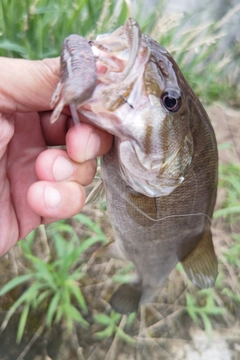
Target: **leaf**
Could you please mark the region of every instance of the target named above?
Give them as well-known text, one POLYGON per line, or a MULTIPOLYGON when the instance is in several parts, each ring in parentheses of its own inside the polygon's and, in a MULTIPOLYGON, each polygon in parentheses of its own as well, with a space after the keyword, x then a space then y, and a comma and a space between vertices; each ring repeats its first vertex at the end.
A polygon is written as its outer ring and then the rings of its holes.
POLYGON ((89 238, 82 243, 79 248, 80 249, 80 253, 83 253, 90 247, 103 239, 101 236, 94 236, 90 238, 89 238))
POLYGON ((25 275, 21 275, 16 277, 11 280, 5 285, 4 285, 0 291, 0 296, 2 296, 17 286, 18 286, 23 283, 28 281, 33 277, 32 274, 27 274, 25 275))
POLYGON ((64 312, 64 308, 63 306, 59 306, 57 309, 57 311, 55 319, 55 323, 59 323, 61 319, 63 316, 64 312))
POLYGON ((119 323, 122 318, 123 315, 114 311, 113 309, 111 312, 111 316, 110 314, 112 320, 114 324, 119 323))
POLYGON ((39 259, 36 261, 34 261, 34 266, 36 270, 35 274, 34 272, 34 277, 37 281, 41 283, 45 283, 45 285, 49 287, 55 291, 57 291, 57 286, 56 277, 57 273, 53 271, 52 272, 53 264, 48 264, 43 261, 44 260, 39 259), (55 274, 55 278, 54 276, 55 274))
POLYGON ((0 329, 3 331, 7 325, 8 322, 11 317, 20 305, 26 301, 26 303, 28 302, 29 294, 31 289, 28 289, 18 298, 10 308, 7 313, 3 322, 0 329))
POLYGON ((46 323, 50 328, 54 314, 55 313, 61 297, 61 293, 59 292, 57 292, 53 297, 48 307, 48 309, 46 319, 46 323))
POLYGON ((102 331, 96 332, 94 335, 95 338, 99 340, 103 340, 104 339, 112 336, 113 332, 113 330, 111 326, 108 326, 107 328, 102 331))
POLYGON ((58 258, 62 258, 65 254, 66 256, 66 249, 67 245, 66 241, 58 231, 59 231, 57 228, 57 232, 54 237, 54 245, 56 249, 58 258))
POLYGON ((186 293, 186 311, 187 311, 189 315, 195 323, 198 323, 198 319, 196 311, 195 303, 194 300, 189 293, 186 293))
POLYGON ((112 320, 110 317, 103 313, 99 314, 97 314, 93 315, 94 320, 98 323, 104 325, 109 325, 112 321, 112 320))
POLYGON ((22 311, 18 326, 17 337, 16 341, 17 341, 18 345, 20 343, 23 335, 26 324, 27 319, 29 312, 30 306, 28 303, 26 306, 25 304, 23 311, 22 311))
POLYGON ((209 338, 211 337, 212 333, 212 326, 211 322, 209 318, 206 314, 202 313, 204 314, 201 314, 201 316, 203 320, 205 330, 209 338))
POLYGON ((74 306, 70 304, 71 314, 72 319, 75 321, 79 322, 82 326, 87 327, 85 326, 89 326, 89 323, 85 320, 81 314, 74 306))
POLYGON ((87 307, 84 297, 80 289, 77 284, 72 281, 68 283, 71 291, 78 302, 79 305, 84 312, 87 313, 88 310, 87 307))
POLYGON ((72 274, 68 276, 70 277, 69 278, 75 281, 79 281, 79 280, 83 279, 86 274, 85 273, 81 273, 81 268, 76 268, 72 274))
POLYGON ((6 39, 1 41, 0 42, 0 49, 8 50, 9 51, 16 52, 20 54, 22 55, 20 56, 26 57, 26 49, 18 44, 14 42, 10 41, 6 39))
POLYGON ((33 230, 24 238, 26 239, 22 239, 19 243, 21 247, 24 252, 24 256, 25 254, 26 253, 31 253, 32 249, 32 246, 34 241, 36 237, 36 234, 37 230, 33 230))
POLYGON ((187 307, 194 306, 195 304, 195 302, 191 295, 188 293, 186 293, 186 299, 187 307))
POLYGON ((215 306, 215 307, 212 308, 210 312, 209 310, 209 314, 214 315, 222 315, 226 313, 228 311, 224 308, 223 308, 215 306))
POLYGON ((121 328, 117 327, 117 330, 116 331, 120 338, 126 342, 127 343, 131 345, 137 344, 136 343, 137 341, 129 335, 124 332, 121 328))
POLYGON ((39 306, 46 298, 52 294, 52 290, 50 289, 48 289, 40 293, 37 297, 36 301, 36 305, 39 306))
POLYGON ((107 241, 106 237, 101 228, 87 216, 81 213, 82 214, 78 214, 73 218, 75 219, 80 222, 80 223, 85 225, 91 230, 102 237, 103 239, 107 241))
POLYGON ((73 321, 75 321, 79 323, 83 326, 89 326, 88 322, 84 319, 78 310, 70 303, 64 303, 63 306, 63 315, 66 319, 68 328, 71 332, 73 325, 73 321))
POLYGON ((136 318, 136 312, 132 312, 134 313, 129 314, 127 318, 127 324, 129 325, 134 322, 134 321, 136 318))
POLYGON ((237 214, 240 213, 240 206, 238 205, 239 206, 234 206, 221 209, 220 209, 216 211, 215 211, 213 216, 214 218, 223 217, 233 214, 237 214))
POLYGON ((187 308, 187 311, 189 315, 196 324, 198 323, 198 318, 196 312, 193 310, 195 309, 187 308))

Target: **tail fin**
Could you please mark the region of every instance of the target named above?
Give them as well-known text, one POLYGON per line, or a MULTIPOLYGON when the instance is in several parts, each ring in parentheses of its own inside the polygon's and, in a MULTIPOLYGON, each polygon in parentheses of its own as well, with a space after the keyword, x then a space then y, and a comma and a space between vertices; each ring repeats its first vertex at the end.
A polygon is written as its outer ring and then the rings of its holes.
POLYGON ((137 311, 142 293, 142 288, 141 284, 133 284, 129 283, 131 284, 124 284, 119 287, 113 294, 110 301, 110 305, 112 306, 113 310, 117 312, 122 314, 126 314, 137 311))

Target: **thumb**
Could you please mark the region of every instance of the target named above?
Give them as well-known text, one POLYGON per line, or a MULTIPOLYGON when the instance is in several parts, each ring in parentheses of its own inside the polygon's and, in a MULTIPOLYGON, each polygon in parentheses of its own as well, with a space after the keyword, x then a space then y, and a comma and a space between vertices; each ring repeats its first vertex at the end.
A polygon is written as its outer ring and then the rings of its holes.
POLYGON ((30 60, 6 58, 2 57, 0 59, 0 77, 1 81, 0 86, 0 112, 8 113, 17 112, 42 111, 50 109, 50 100, 54 90, 59 80, 60 70, 60 59, 58 58, 40 60, 34 61, 30 60))

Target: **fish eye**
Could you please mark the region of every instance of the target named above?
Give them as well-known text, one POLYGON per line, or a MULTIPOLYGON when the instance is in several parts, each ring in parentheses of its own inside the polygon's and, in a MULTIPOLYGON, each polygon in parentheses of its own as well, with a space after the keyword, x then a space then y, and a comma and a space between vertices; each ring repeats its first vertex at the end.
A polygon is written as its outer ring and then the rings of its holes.
POLYGON ((181 97, 179 93, 173 90, 167 90, 169 91, 165 91, 162 96, 162 101, 165 108, 171 112, 177 112, 181 105, 181 97))

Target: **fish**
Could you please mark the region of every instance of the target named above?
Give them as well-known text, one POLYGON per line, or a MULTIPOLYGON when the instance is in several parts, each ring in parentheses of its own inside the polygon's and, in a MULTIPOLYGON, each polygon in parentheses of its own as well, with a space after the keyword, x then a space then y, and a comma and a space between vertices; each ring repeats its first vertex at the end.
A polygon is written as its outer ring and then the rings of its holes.
MULTIPOLYGON (((208 116, 201 103, 185 79, 178 66, 166 49, 147 35, 143 34, 139 25, 134 19, 130 18, 122 25, 111 33, 99 35, 88 43, 96 62, 97 71, 93 70, 92 77, 97 77, 93 91, 80 107, 75 99, 62 95, 61 103, 73 105, 86 121, 114 135, 112 149, 101 158, 101 179, 88 197, 87 203, 106 197, 108 213, 115 235, 114 240, 98 250, 94 256, 109 258, 113 257, 130 261, 134 264, 136 272, 131 282, 120 285, 113 294, 109 302, 115 311, 124 314, 136 311, 141 304, 151 303, 159 293, 165 281, 177 263, 181 263, 187 276, 195 286, 201 289, 214 286, 218 272, 218 263, 212 239, 211 220, 216 199, 218 176, 218 154, 215 134, 208 116)), ((56 117, 53 112, 54 122, 56 117)))

